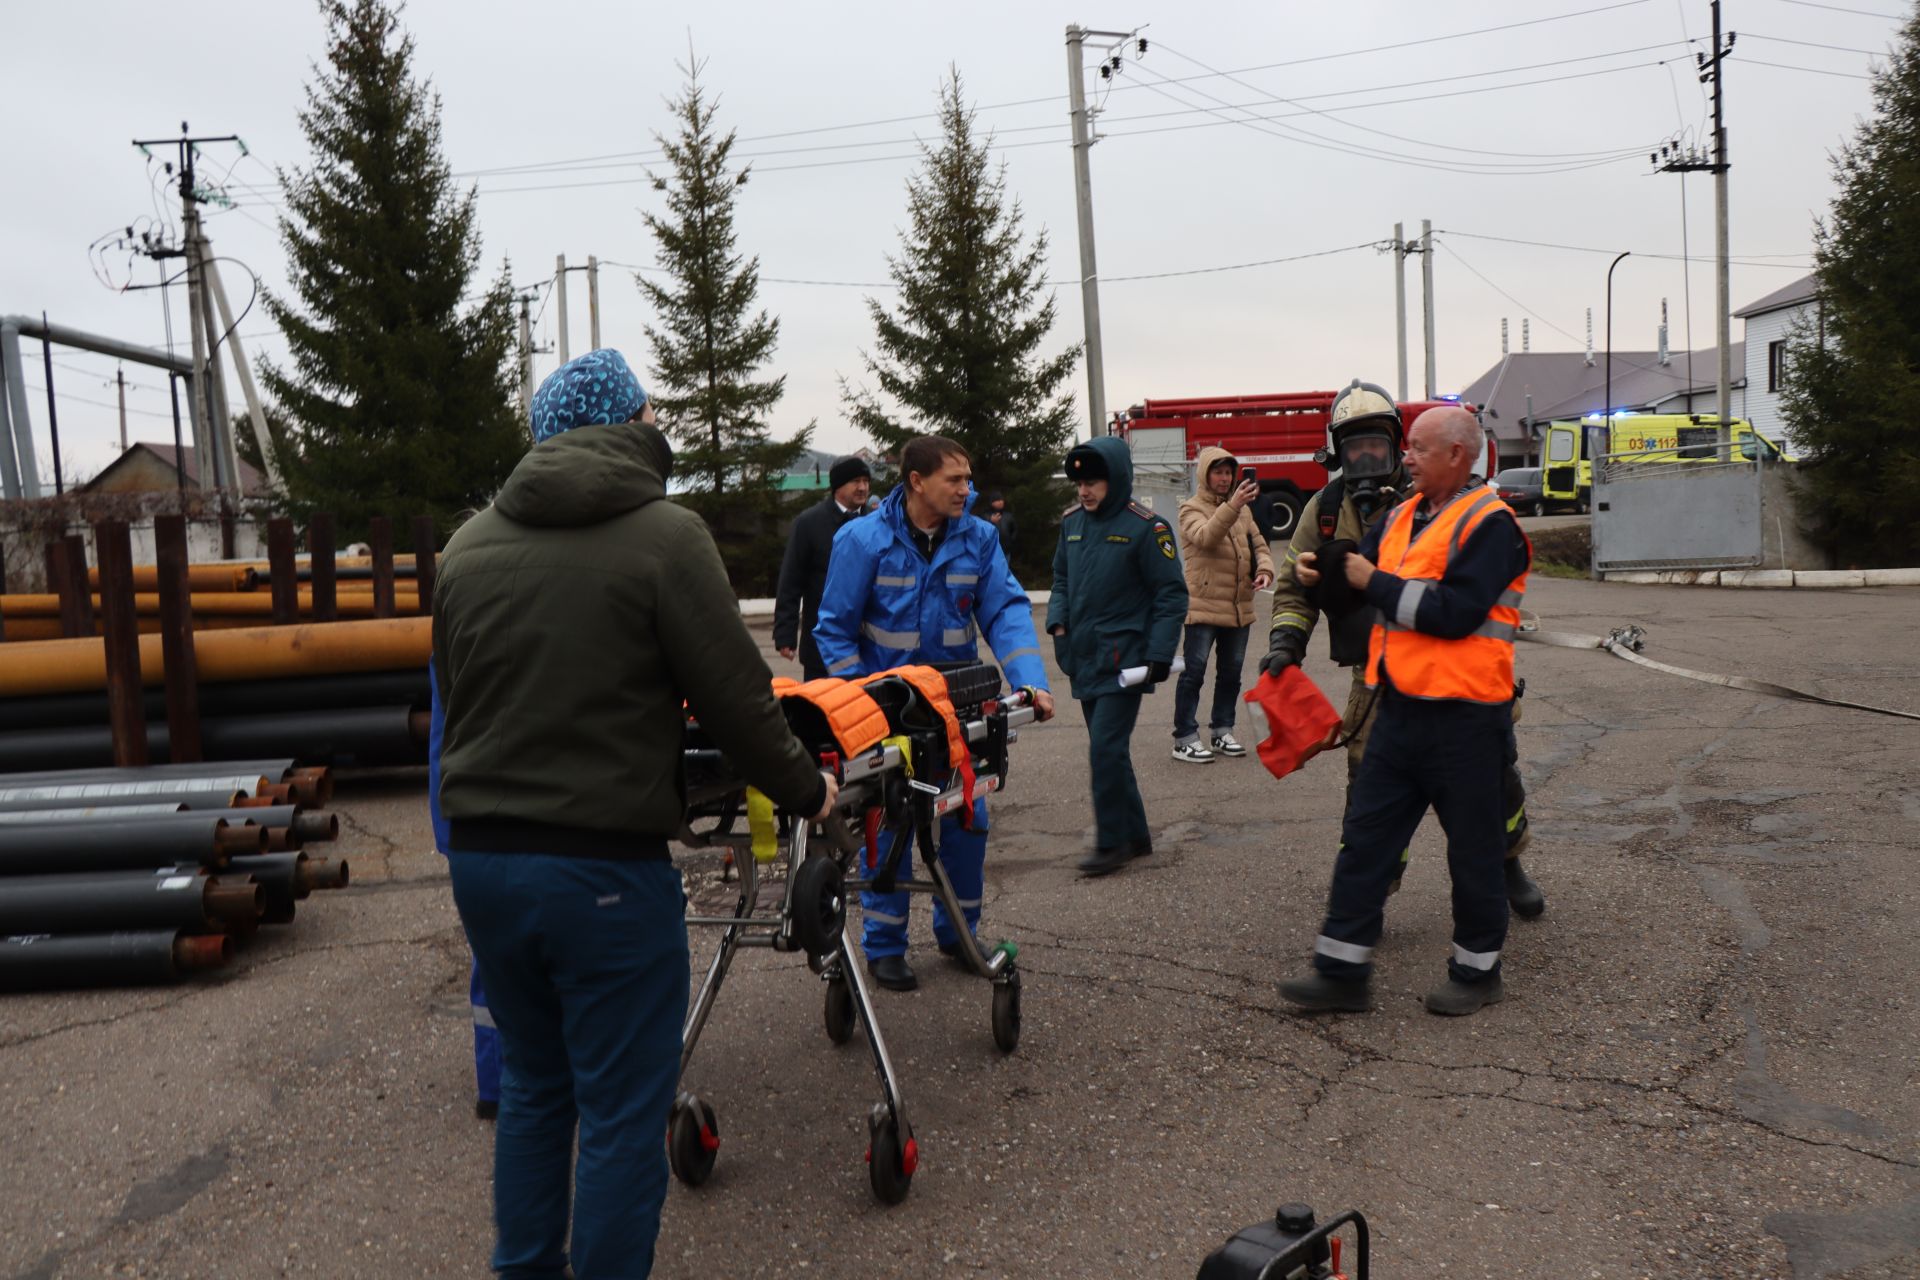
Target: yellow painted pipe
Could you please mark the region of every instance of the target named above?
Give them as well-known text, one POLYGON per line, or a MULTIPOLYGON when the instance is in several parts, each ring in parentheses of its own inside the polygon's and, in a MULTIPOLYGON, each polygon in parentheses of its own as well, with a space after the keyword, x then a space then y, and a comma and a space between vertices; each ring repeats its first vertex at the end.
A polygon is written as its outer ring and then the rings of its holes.
MULTIPOLYGON (((269 571, 270 561, 258 560, 206 562, 188 565, 189 585, 192 590, 234 591, 245 589, 248 570, 269 571)), ((158 565, 135 565, 132 572, 135 590, 154 591, 158 589, 158 565)), ((370 556, 336 556, 336 567, 366 568, 372 564, 370 556)), ((410 554, 393 556, 395 568, 414 566, 414 557, 410 554)), ((99 572, 96 566, 88 571, 89 584, 97 589, 99 583, 99 572)), ((296 565, 310 564, 310 558, 303 555, 296 558, 296 565)))
MULTIPOLYGON (((416 617, 213 630, 195 635, 195 657, 199 679, 208 683, 426 667, 431 647, 431 618, 416 617)), ((83 638, 17 642, 0 649, 0 697, 94 691, 106 688, 105 644, 100 638, 83 638)), ((144 633, 139 640, 143 684, 160 685, 164 677, 161 637, 144 633)))

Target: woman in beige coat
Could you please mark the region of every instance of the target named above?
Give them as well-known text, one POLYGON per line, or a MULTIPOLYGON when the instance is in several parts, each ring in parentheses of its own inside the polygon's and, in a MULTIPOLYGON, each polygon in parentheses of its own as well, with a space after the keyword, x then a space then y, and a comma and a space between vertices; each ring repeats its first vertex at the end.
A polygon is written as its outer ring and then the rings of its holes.
POLYGON ((1256 482, 1239 480, 1237 460, 1221 447, 1203 448, 1196 462, 1197 492, 1179 506, 1178 522, 1189 601, 1184 644, 1185 669, 1177 680, 1173 758, 1190 763, 1211 763, 1220 755, 1239 757, 1247 751, 1232 735, 1249 630, 1255 616, 1254 595, 1273 584, 1273 559, 1248 507, 1260 495, 1256 482), (1209 727, 1209 744, 1201 740, 1196 716, 1210 654, 1217 651, 1219 661, 1209 727))

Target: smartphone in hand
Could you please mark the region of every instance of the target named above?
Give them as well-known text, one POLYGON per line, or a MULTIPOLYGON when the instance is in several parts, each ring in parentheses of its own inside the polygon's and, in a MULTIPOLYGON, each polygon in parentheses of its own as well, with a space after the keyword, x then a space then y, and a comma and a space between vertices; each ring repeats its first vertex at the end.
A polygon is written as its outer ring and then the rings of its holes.
POLYGON ((1240 479, 1242 484, 1257 484, 1257 478, 1255 468, 1251 467, 1243 467, 1240 474, 1240 479))

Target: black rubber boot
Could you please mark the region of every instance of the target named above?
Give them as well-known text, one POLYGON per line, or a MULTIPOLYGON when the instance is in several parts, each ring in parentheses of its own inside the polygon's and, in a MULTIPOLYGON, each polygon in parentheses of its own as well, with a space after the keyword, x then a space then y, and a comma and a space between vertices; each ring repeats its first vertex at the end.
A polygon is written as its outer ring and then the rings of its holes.
POLYGON ((1484 1006, 1497 1003, 1503 999, 1504 993, 1502 979, 1497 975, 1489 979, 1473 983, 1463 983, 1450 976, 1443 985, 1428 993, 1424 998, 1425 1007, 1432 1013, 1445 1016, 1463 1016, 1472 1014, 1484 1006))
POLYGON ((475 1102, 475 1115, 477 1119, 484 1121, 492 1121, 497 1120, 499 1109, 498 1100, 482 1099, 475 1102))
POLYGON ((1514 913, 1525 919, 1534 919, 1542 915, 1546 907, 1546 901, 1540 887, 1527 875, 1517 856, 1505 859, 1504 868, 1509 904, 1514 913))
POLYGON ((1339 980, 1314 971, 1303 977, 1283 981, 1279 988, 1282 998, 1308 1011, 1333 1011, 1366 1012, 1371 1008, 1370 983, 1366 980, 1339 980))
POLYGON ((877 985, 892 991, 911 991, 917 988, 917 977, 904 956, 889 956, 870 960, 868 964, 869 973, 877 985))
POLYGON ((1119 870, 1129 862, 1133 855, 1130 846, 1123 845, 1105 849, 1096 849, 1077 864, 1078 870, 1086 877, 1100 877, 1119 870))

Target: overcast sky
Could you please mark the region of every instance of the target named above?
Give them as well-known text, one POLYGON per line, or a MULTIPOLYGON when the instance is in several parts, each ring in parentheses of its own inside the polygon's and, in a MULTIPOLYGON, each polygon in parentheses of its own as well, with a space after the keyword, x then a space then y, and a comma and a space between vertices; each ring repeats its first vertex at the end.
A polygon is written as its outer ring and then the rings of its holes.
MULTIPOLYGON (((1102 111, 1092 165, 1109 407, 1149 398, 1331 388, 1354 376, 1394 380, 1392 259, 1362 245, 1434 221, 1439 387, 1456 392, 1500 357, 1500 320, 1530 317, 1534 350, 1581 348, 1589 306, 1603 346, 1604 274, 1612 252, 1635 252, 1615 273, 1615 349, 1653 347, 1661 298, 1670 299, 1674 349, 1686 346, 1683 227, 1690 252, 1693 345, 1713 342, 1712 179, 1679 177, 1650 173, 1646 152, 1677 135, 1704 142, 1709 109, 1691 66, 1710 24, 1706 0, 1483 0, 1149 5, 656 3, 413 0, 403 17, 417 44, 416 68, 441 94, 447 160, 478 185, 485 274, 508 258, 517 284, 552 276, 555 256, 651 266, 655 253, 638 211, 662 206, 644 175, 692 44, 752 175, 737 205, 741 248, 761 259, 764 303, 782 322, 774 369, 789 379, 774 425, 783 434, 818 418, 820 448, 865 443, 845 422, 837 388, 872 338, 862 299, 891 300, 885 265, 904 220, 904 187, 947 66, 958 67, 1033 232, 1045 230, 1060 291, 1056 344, 1082 337, 1063 29, 1145 30, 1150 49, 1108 83, 1089 73, 1102 111)), ((271 171, 307 162, 296 114, 325 30, 316 8, 296 0, 184 0, 171 6, 91 1, 9 7, 0 68, 13 108, 2 151, 8 176, 0 312, 29 313, 159 347, 167 341, 158 291, 116 292, 130 277, 125 254, 89 260, 88 243, 137 219, 178 221, 178 204, 128 140, 174 133, 241 134, 253 153, 208 146, 202 172, 229 185, 238 207, 209 218, 215 253, 246 263, 269 289, 284 282, 271 171)), ((1735 308, 1797 277, 1832 189, 1830 156, 1871 106, 1867 74, 1899 27, 1898 0, 1726 0, 1724 26, 1740 34, 1727 74, 1735 308)), ((118 452, 111 360, 56 349, 61 431, 69 475, 95 472, 118 452)), ((627 268, 602 267, 602 335, 648 377, 644 307, 627 268)), ((171 439, 163 377, 129 367, 132 438, 171 439)), ((38 343, 25 346, 42 470, 49 466, 38 343)), ((258 305, 239 327, 254 355, 285 350, 258 305)), ((1412 383, 1421 385, 1417 258, 1408 271, 1412 383)), ((570 279, 574 351, 587 345, 585 278, 570 279)), ((253 289, 242 272, 226 268, 236 308, 253 289)), ((175 340, 185 349, 184 297, 174 289, 175 340)), ((538 340, 552 344, 556 309, 544 304, 538 340)), ((156 265, 137 260, 131 278, 152 282, 156 265)))

